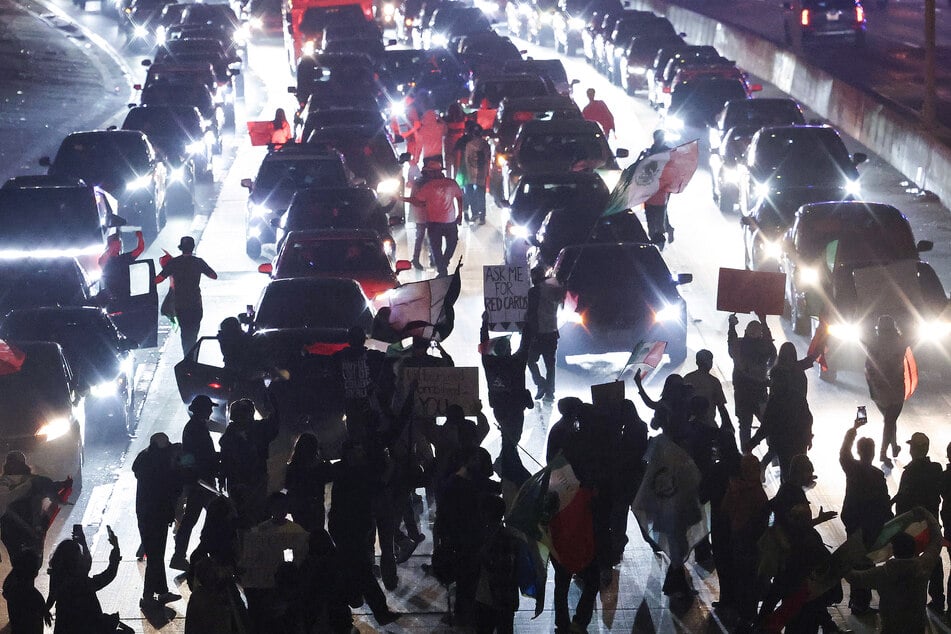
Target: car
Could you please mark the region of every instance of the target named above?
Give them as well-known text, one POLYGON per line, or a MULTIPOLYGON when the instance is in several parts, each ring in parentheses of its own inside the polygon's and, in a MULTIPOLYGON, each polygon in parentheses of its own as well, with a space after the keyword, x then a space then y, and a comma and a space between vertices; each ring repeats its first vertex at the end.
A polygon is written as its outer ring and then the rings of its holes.
POLYGON ((187 106, 139 106, 130 108, 122 125, 122 130, 139 130, 145 133, 159 154, 165 161, 169 169, 169 186, 184 190, 188 196, 188 209, 193 212, 195 204, 195 183, 199 180, 208 181, 213 180, 212 165, 213 136, 196 108, 187 106))
POLYGON ((721 56, 714 46, 689 46, 685 47, 675 46, 659 50, 648 76, 648 96, 650 104, 658 109, 665 104, 665 87, 669 90, 677 70, 684 65, 702 65, 725 64, 732 66, 733 62, 721 56))
POLYGON ((558 0, 537 0, 533 2, 523 2, 519 4, 519 12, 527 15, 527 39, 539 45, 550 46, 554 45, 554 38, 553 23, 558 7, 558 0), (528 9, 523 8, 528 4, 528 9))
POLYGON ((474 7, 466 7, 446 2, 442 7, 438 8, 434 13, 430 23, 423 31, 423 47, 427 49, 432 48, 444 48, 448 46, 452 38, 473 33, 491 31, 491 24, 481 9, 474 7))
POLYGON ((122 336, 103 309, 91 307, 45 307, 41 308, 14 310, 0 320, 0 338, 7 340, 32 341, 49 341, 59 344, 73 374, 79 392, 83 395, 86 431, 91 437, 112 438, 118 434, 124 439, 135 425, 134 398, 135 357, 131 351, 136 344, 122 336))
POLYGON ((51 342, 19 341, 4 341, 0 345, 7 370, 0 374, 0 451, 6 453, 13 450, 21 451, 35 472, 57 481, 72 477, 77 484, 81 481, 85 433, 84 424, 84 402, 75 379, 59 345, 51 342))
POLYGON ((387 253, 395 260, 395 242, 390 234, 385 208, 381 207, 374 191, 366 187, 315 187, 297 191, 290 200, 285 214, 276 223, 276 239, 278 246, 282 245, 285 237, 291 231, 322 229, 365 229, 375 231, 382 239, 387 253))
POLYGON ((557 59, 528 59, 524 60, 510 60, 505 62, 501 71, 506 74, 510 73, 536 75, 549 79, 554 85, 557 92, 565 96, 570 96, 572 84, 577 82, 569 82, 565 68, 561 61, 557 59))
POLYGON ((850 200, 861 195, 857 166, 867 159, 863 153, 850 155, 837 131, 829 126, 802 126, 773 126, 759 129, 751 139, 745 161, 738 163, 737 177, 740 211, 743 217, 745 260, 747 267, 756 270, 775 270, 779 253, 777 242, 794 219, 796 211, 803 203, 850 200))
POLYGON ((672 275, 656 246, 631 242, 575 245, 564 248, 549 271, 549 278, 565 290, 564 306, 558 312, 559 338, 557 354, 562 364, 568 356, 579 354, 599 354, 611 352, 632 352, 638 342, 664 341, 672 365, 679 365, 686 357, 687 308, 677 287, 692 281, 691 274, 672 275))
POLYGON ((259 36, 271 38, 280 38, 283 34, 283 25, 282 4, 281 0, 249 0, 244 10, 249 28, 249 32, 252 38, 259 36))
POLYGON ((249 191, 246 221, 246 250, 249 257, 256 258, 260 256, 262 245, 275 242, 275 224, 287 208, 296 191, 316 187, 350 187, 351 177, 339 153, 325 148, 296 145, 286 145, 280 149, 268 153, 263 160, 254 180, 248 178, 242 179, 241 185, 249 191))
POLYGON ((802 0, 799 7, 799 12, 794 11, 794 4, 790 2, 783 2, 784 37, 787 44, 792 44, 793 34, 798 28, 803 40, 837 38, 851 38, 857 47, 864 47, 867 27, 864 7, 859 0, 802 0))
POLYGON ((552 19, 552 25, 554 36, 554 44, 556 51, 570 55, 574 55, 582 46, 582 32, 589 21, 595 13, 602 15, 612 12, 620 12, 622 8, 620 0, 559 0, 558 9, 552 19))
MULTIPOLYGON (((157 50, 152 63, 180 66, 197 66, 203 69, 210 64, 214 71, 218 86, 216 90, 211 91, 215 104, 221 107, 224 118, 222 125, 233 129, 235 122, 235 78, 240 75, 241 58, 238 54, 230 51, 217 39, 207 38, 169 40, 157 50)), ((143 60, 143 66, 150 60, 143 60)), ((211 6, 209 5, 193 5, 197 6, 211 6)))
POLYGON ((419 17, 424 4, 422 0, 405 0, 396 4, 394 18, 395 29, 397 38, 400 43, 408 45, 413 44, 414 26, 419 17))
POLYGON ((96 304, 95 292, 85 270, 74 257, 47 257, 35 258, 27 256, 15 258, 0 258, 0 316, 5 315, 12 310, 48 306, 92 306, 96 304))
POLYGON ((303 57, 297 67, 297 85, 287 89, 295 95, 302 109, 315 95, 319 101, 326 101, 337 106, 349 105, 354 97, 363 100, 370 96, 376 98, 379 92, 374 65, 366 56, 348 53, 321 53, 310 56, 303 57))
POLYGON ((141 226, 147 241, 153 241, 166 221, 166 195, 168 172, 165 163, 158 158, 151 144, 142 132, 131 130, 101 130, 70 133, 61 143, 54 158, 42 157, 39 165, 47 166, 50 177, 77 178, 107 191, 118 200, 117 213, 131 224, 141 226))
POLYGON ((562 249, 568 246, 580 244, 615 243, 619 242, 648 244, 650 241, 641 223, 633 210, 629 210, 603 217, 603 207, 586 206, 580 209, 556 206, 546 215, 532 241, 534 246, 528 252, 528 268, 533 269, 539 268, 546 269, 552 266, 562 249))
POLYGON ((661 50, 675 49, 686 45, 680 35, 660 34, 651 33, 632 38, 622 52, 619 59, 619 75, 616 79, 619 86, 625 89, 628 95, 632 96, 638 93, 649 89, 649 76, 653 61, 661 50))
POLYGON ((99 258, 106 250, 107 237, 126 222, 116 214, 118 203, 115 198, 102 189, 77 179, 48 176, 20 176, 8 180, 0 190, 0 222, 4 228, 0 235, 0 260, 23 258, 75 257, 89 276, 97 280, 101 273, 99 258))
POLYGON ((336 40, 324 42, 320 52, 328 54, 357 54, 365 57, 375 64, 378 62, 385 50, 385 44, 378 39, 364 38, 349 40, 336 40))
POLYGON ((504 98, 538 97, 558 95, 552 82, 537 75, 521 74, 505 74, 481 77, 477 80, 467 101, 467 105, 473 108, 478 108, 485 99, 491 108, 497 108, 504 98))
POLYGON ((226 49, 233 53, 246 47, 249 35, 249 31, 228 4, 215 4, 193 3, 183 10, 180 21, 180 27, 199 29, 204 29, 204 35, 195 30, 190 35, 188 30, 184 31, 187 38, 203 37, 210 33, 214 33, 213 37, 221 42, 226 49))
POLYGON ((409 153, 398 154, 386 134, 379 126, 337 126, 314 130, 306 141, 310 144, 326 144, 342 154, 348 168, 356 178, 361 180, 369 187, 375 191, 381 205, 390 208, 394 222, 402 222, 402 204, 398 204, 404 189, 403 164, 411 161, 409 153))
POLYGON ((508 205, 508 216, 502 234, 503 261, 510 265, 524 265, 527 261, 527 254, 536 234, 549 211, 557 206, 574 211, 585 216, 591 208, 603 211, 611 195, 600 175, 591 172, 528 173, 521 178, 508 205))
POLYGON ((951 324, 947 320, 947 294, 933 269, 920 259, 920 254, 933 248, 930 241, 916 242, 907 219, 897 208, 887 204, 851 201, 808 204, 797 210, 795 221, 782 242, 781 268, 786 275, 786 314, 797 334, 810 334, 812 317, 819 317, 828 325, 833 358, 840 352, 845 360, 857 352, 864 361, 862 342, 868 342, 879 315, 890 314, 912 345, 946 350, 951 324))
POLYGON ((724 135, 717 148, 711 151, 710 160, 710 166, 713 184, 712 192, 714 201, 722 213, 726 214, 734 211, 739 197, 738 188, 738 163, 742 161, 753 135, 759 130, 759 126, 737 126, 729 129, 724 135))
POLYGON ((353 326, 361 326, 369 333, 372 329, 373 313, 369 301, 358 283, 351 279, 310 277, 271 280, 264 289, 256 307, 244 320, 252 331, 302 329, 329 329, 344 333, 353 326))
MULTIPOLYGON (((288 48, 288 61, 291 68, 296 68, 301 56, 312 55, 322 48, 322 40, 325 28, 330 25, 335 24, 364 25, 368 20, 360 4, 344 4, 342 5, 310 6, 305 9, 298 26, 300 44, 293 49, 288 48)), ((290 14, 285 14, 285 20, 290 21, 290 14)), ((288 30, 288 35, 295 35, 288 30)))
POLYGON ((721 139, 728 130, 737 126, 758 128, 773 125, 802 125, 806 123, 802 108, 795 100, 788 98, 759 98, 755 99, 739 99, 726 102, 710 129, 709 140, 712 152, 720 145, 721 139))
MULTIPOLYGON (((361 107, 345 106, 335 106, 323 107, 317 95, 313 95, 302 112, 297 139, 299 143, 303 143, 313 135, 315 131, 322 130, 327 131, 333 128, 340 127, 350 128, 355 126, 384 131, 384 119, 372 96, 366 95, 361 107)), ((351 99, 347 103, 354 103, 351 99)))
POLYGON ((225 121, 225 112, 221 103, 217 102, 213 93, 204 84, 197 82, 176 83, 168 82, 160 82, 144 87, 141 92, 140 99, 140 106, 187 106, 195 108, 199 111, 207 130, 211 133, 210 141, 213 154, 221 154, 223 150, 225 121))
POLYGON ((502 162, 502 190, 504 199, 510 199, 519 179, 526 173, 545 173, 583 169, 598 172, 609 187, 613 187, 620 175, 620 169, 614 157, 625 158, 629 152, 622 148, 612 151, 599 124, 585 120, 561 120, 557 121, 529 121, 522 125, 514 143, 511 155, 502 162))
POLYGON ((761 90, 762 86, 757 84, 748 85, 745 80, 734 77, 725 77, 707 76, 677 83, 672 89, 669 95, 670 101, 662 121, 667 141, 687 140, 698 138, 702 142, 709 138, 708 127, 715 124, 715 117, 722 109, 725 102, 737 99, 749 98, 750 91, 761 90))
POLYGON ((117 32, 125 38, 125 47, 130 48, 135 47, 150 48, 154 45, 155 29, 158 24, 158 18, 163 8, 167 4, 167 0, 130 0, 117 17, 117 32))
POLYGON ((622 73, 626 72, 626 62, 625 51, 633 39, 641 37, 665 37, 671 39, 680 37, 668 19, 649 13, 623 19, 617 23, 610 36, 605 39, 603 63, 603 73, 614 83, 620 85, 622 73))
POLYGON ((469 94, 468 81, 468 70, 461 65, 453 54, 444 49, 431 49, 427 51, 407 49, 385 50, 378 66, 379 77, 390 103, 401 103, 403 98, 423 92, 427 93, 435 109, 445 111, 449 105, 469 94))
POLYGON ((582 50, 586 61, 597 69, 597 58, 598 54, 597 50, 599 46, 603 53, 603 40, 606 33, 609 33, 614 24, 621 16, 621 12, 616 11, 600 12, 595 11, 590 17, 581 33, 582 50))
POLYGON ((287 234, 273 262, 259 265, 259 272, 267 274, 273 279, 301 277, 338 278, 352 279, 358 282, 366 296, 372 299, 399 285, 398 274, 411 268, 409 260, 398 260, 394 268, 389 257, 389 248, 377 232, 363 229, 337 230, 320 229, 307 231, 293 231, 287 234))
POLYGON ((182 3, 172 2, 165 5, 160 11, 154 21, 154 29, 155 45, 160 47, 164 45, 167 39, 166 35, 169 27, 180 24, 183 13, 192 3, 182 3))
MULTIPOLYGON (((472 83, 477 83, 481 78, 497 75, 501 66, 508 61, 522 59, 522 55, 519 49, 508 37, 504 37, 493 31, 473 33, 459 37, 457 47, 459 62, 469 69, 472 83)), ((555 87, 551 86, 550 90, 554 91, 555 87)))

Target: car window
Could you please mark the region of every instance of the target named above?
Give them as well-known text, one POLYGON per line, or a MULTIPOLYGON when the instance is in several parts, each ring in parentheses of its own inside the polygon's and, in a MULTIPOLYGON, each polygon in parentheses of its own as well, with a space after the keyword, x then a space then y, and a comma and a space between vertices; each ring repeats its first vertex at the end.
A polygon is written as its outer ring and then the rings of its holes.
POLYGON ((558 267, 559 275, 566 277, 571 270, 568 288, 600 289, 605 287, 604 280, 611 279, 609 292, 619 297, 633 294, 642 297, 647 290, 656 287, 662 289, 672 287, 671 275, 669 270, 656 249, 614 249, 585 248, 567 252, 558 267))
POLYGON ((141 137, 130 133, 121 134, 86 134, 67 137, 61 145, 55 158, 51 173, 55 175, 71 175, 93 182, 99 182, 119 176, 123 177, 131 173, 140 175, 151 171, 151 162, 148 147, 142 142, 141 137))
POLYGON ((885 264, 901 259, 917 259, 918 255, 912 233, 907 221, 897 215, 875 215, 871 214, 864 215, 850 214, 846 217, 825 217, 807 218, 800 223, 798 247, 803 257, 812 258, 824 252, 834 252, 834 259, 839 265, 854 266, 860 264, 885 264))
POLYGON ((799 130, 781 130, 773 132, 760 132, 756 146, 754 159, 757 170, 763 173, 772 172, 774 178, 781 178, 785 183, 793 185, 817 185, 827 183, 841 183, 845 177, 851 177, 855 171, 848 152, 838 135, 831 129, 804 128, 799 130))
POLYGON ((53 347, 32 345, 25 349, 25 359, 20 371, 0 376, 0 411, 6 420, 43 420, 48 417, 62 416, 69 410, 69 389, 63 369, 62 359, 53 347))
POLYGON ((129 111, 123 125, 123 129, 139 130, 144 132, 147 136, 186 136, 197 140, 201 135, 200 122, 194 112, 183 112, 161 107, 153 107, 151 108, 135 108, 129 111))
POLYGON ((65 306, 80 306, 87 302, 86 286, 79 268, 73 263, 63 266, 37 260, 27 260, 10 266, 0 265, 0 315, 4 315, 11 310, 18 308, 31 308, 56 305, 65 306))
POLYGON ((386 172, 390 173, 399 171, 399 165, 393 148, 383 136, 376 136, 369 139, 353 136, 346 138, 321 138, 316 134, 310 138, 310 143, 327 143, 344 155, 347 166, 354 174, 364 176, 374 172, 386 172))
POLYGON ((726 129, 740 125, 755 125, 762 127, 769 125, 798 124, 806 123, 802 112, 795 102, 786 100, 758 99, 744 99, 743 101, 730 103, 720 128, 726 129))
POLYGON ((287 277, 305 277, 312 274, 329 273, 385 273, 389 271, 389 262, 379 241, 359 239, 350 240, 338 239, 328 239, 289 244, 285 247, 278 265, 280 275, 287 277))
POLYGON ((284 186, 299 189, 314 187, 347 186, 347 178, 342 164, 336 160, 303 158, 296 159, 264 160, 255 181, 255 189, 272 190, 280 186, 284 186))
POLYGON ((522 97, 544 96, 548 94, 547 87, 541 79, 520 79, 514 80, 488 81, 478 83, 473 92, 472 101, 473 105, 479 105, 483 99, 488 99, 490 104, 497 105, 505 97, 515 98, 522 97))
POLYGON ((522 165, 527 166, 549 163, 571 163, 591 160, 608 161, 607 147, 603 136, 587 133, 578 134, 562 133, 560 134, 536 134, 526 135, 521 142, 518 159, 522 165))
POLYGON ((52 341, 61 345, 72 367, 90 380, 95 378, 89 376, 90 371, 96 374, 118 372, 116 355, 118 344, 118 334, 113 324, 103 315, 96 311, 70 312, 69 316, 56 312, 36 312, 12 313, 0 325, 0 338, 19 340, 52 341))
POLYGON ((359 4, 326 7, 313 7, 306 10, 302 18, 299 28, 302 33, 314 34, 321 31, 330 23, 362 23, 367 20, 359 4))
POLYGON ((689 110, 695 112, 712 114, 720 111, 726 101, 746 98, 746 92, 741 82, 737 80, 699 80, 692 82, 685 82, 678 85, 671 94, 671 102, 670 109, 672 113, 682 110, 689 110))
POLYGON ((274 328, 348 328, 358 322, 367 309, 365 300, 356 285, 342 284, 333 284, 305 287, 310 292, 302 292, 302 285, 272 283, 266 288, 257 312, 255 323, 259 329, 274 328), (312 292, 319 287, 319 292, 312 292))
POLYGON ((103 230, 94 196, 85 188, 0 189, 0 225, 3 229, 0 233, 0 250, 45 249, 71 249, 89 247, 97 254, 102 248, 103 230))
POLYGON ((514 207, 529 209, 551 209, 559 206, 569 208, 581 205, 586 206, 599 206, 604 202, 608 194, 606 186, 599 180, 574 181, 562 182, 549 182, 527 181, 523 179, 519 185, 512 202, 514 207))

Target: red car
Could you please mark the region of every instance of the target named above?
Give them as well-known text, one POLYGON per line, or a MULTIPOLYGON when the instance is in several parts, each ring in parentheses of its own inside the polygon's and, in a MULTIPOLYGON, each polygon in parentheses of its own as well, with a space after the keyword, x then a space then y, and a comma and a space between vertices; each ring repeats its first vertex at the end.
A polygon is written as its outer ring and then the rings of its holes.
POLYGON ((400 285, 397 274, 412 267, 408 260, 397 260, 394 269, 382 239, 376 231, 358 230, 314 230, 289 232, 272 264, 259 265, 259 272, 270 275, 272 279, 301 277, 344 278, 357 281, 371 302, 376 296, 400 285))

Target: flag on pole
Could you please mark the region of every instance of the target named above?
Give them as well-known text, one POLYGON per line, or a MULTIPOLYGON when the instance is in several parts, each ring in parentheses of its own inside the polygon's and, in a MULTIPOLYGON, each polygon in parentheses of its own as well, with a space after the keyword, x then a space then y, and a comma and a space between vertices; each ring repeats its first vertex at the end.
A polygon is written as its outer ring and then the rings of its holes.
POLYGON ((388 291, 385 303, 380 309, 374 324, 372 338, 391 343, 413 336, 440 341, 445 340, 453 330, 454 322, 454 304, 460 294, 461 282, 459 266, 452 275, 407 284, 388 291))
POLYGON ((678 193, 683 191, 691 179, 698 166, 699 150, 699 143, 695 140, 666 151, 646 156, 624 170, 615 186, 602 217, 610 216, 635 207, 643 203, 659 192, 678 193))

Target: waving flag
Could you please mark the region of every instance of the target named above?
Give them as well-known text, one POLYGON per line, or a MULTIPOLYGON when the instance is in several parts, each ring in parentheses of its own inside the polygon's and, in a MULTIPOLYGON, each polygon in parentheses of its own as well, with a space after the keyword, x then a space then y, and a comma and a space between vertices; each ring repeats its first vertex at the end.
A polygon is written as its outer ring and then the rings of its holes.
POLYGON ((454 322, 454 304, 460 294, 461 282, 459 266, 452 275, 406 284, 387 292, 385 303, 379 310, 374 324, 372 338, 391 343, 413 336, 441 341, 446 339, 453 330, 454 322))
POLYGON ((698 142, 695 140, 666 151, 643 157, 623 171, 612 193, 602 217, 613 215, 640 205, 659 192, 678 193, 683 191, 691 179, 698 166, 699 149, 698 142))
POLYGON ((667 342, 661 341, 639 341, 620 373, 619 376, 630 367, 634 366, 642 371, 642 376, 646 377, 649 372, 657 367, 661 361, 666 348, 667 342))
POLYGON ((4 375, 13 374, 19 372, 26 358, 25 353, 4 341, 0 340, 0 376, 4 375))
POLYGON ((870 549, 866 557, 875 564, 879 564, 892 557, 892 539, 898 534, 904 532, 914 537, 918 552, 922 552, 930 540, 929 527, 927 520, 918 518, 911 512, 906 512, 892 519, 885 524, 875 542, 870 549))
POLYGON ((545 605, 545 590, 549 557, 548 536, 543 523, 545 494, 548 484, 549 469, 545 468, 534 475, 522 485, 506 518, 506 525, 524 544, 520 552, 518 570, 519 587, 522 594, 535 599, 535 617, 541 614, 545 605))

